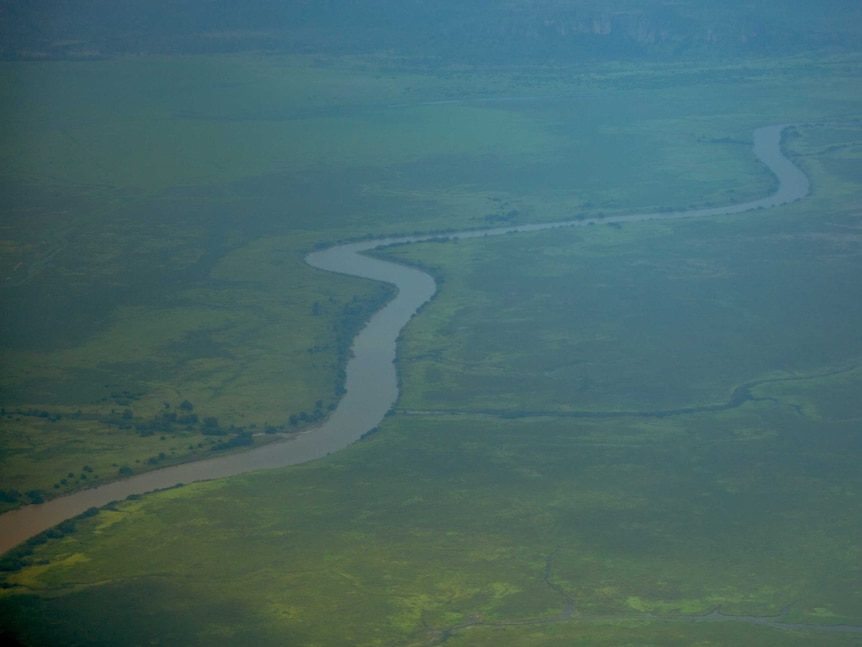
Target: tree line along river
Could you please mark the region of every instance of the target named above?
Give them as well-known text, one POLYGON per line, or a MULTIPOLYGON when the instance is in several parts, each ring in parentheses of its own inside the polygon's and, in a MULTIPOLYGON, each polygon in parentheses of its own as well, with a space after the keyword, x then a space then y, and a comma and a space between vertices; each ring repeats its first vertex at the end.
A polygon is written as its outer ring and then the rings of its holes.
MULTIPOLYGON (((440 235, 419 235, 349 243, 311 253, 305 258, 308 264, 322 270, 391 283, 397 287, 397 296, 373 315, 353 341, 351 358, 346 367, 346 392, 329 418, 319 426, 305 431, 282 442, 270 444, 251 450, 150 471, 57 498, 40 504, 29 505, 0 515, 0 553, 65 520, 114 501, 180 484, 222 478, 256 470, 277 468, 314 460, 350 445, 379 424, 398 398, 398 383, 394 363, 397 340, 402 329, 422 305, 431 299, 437 288, 432 276, 416 269, 370 257, 363 253, 385 246, 433 240, 440 235)), ((598 224, 681 219, 735 214, 785 204, 805 197, 809 191, 809 181, 805 174, 784 155, 781 149, 781 136, 787 125, 773 125, 757 129, 753 137, 754 153, 778 178, 779 186, 772 195, 746 203, 669 213, 652 213, 474 230, 445 235, 450 239, 473 238, 598 224)))

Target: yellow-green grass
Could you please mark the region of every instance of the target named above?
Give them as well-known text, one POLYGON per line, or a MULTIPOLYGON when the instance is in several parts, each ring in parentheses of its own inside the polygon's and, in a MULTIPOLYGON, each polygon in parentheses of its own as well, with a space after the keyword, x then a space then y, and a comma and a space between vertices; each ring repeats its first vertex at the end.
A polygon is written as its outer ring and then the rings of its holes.
MULTIPOLYGON (((8 332, 25 340, 3 349, 3 404, 10 408, 105 415, 116 403, 102 399, 119 390, 135 391, 134 415, 152 416, 166 402, 193 401, 201 413, 235 425, 281 424, 290 415, 333 400, 340 362, 328 332, 353 294, 370 299, 378 288, 315 273, 300 262, 314 244, 355 236, 560 219, 575 215, 664 209, 748 199, 769 190, 771 180, 749 153, 750 129, 767 121, 833 115, 854 99, 855 87, 838 78, 857 64, 852 58, 826 62, 758 63, 699 72, 677 66, 523 70, 519 72, 396 70, 388 61, 327 61, 236 56, 126 59, 99 62, 4 65, 3 179, 16 187, 3 232, 3 267, 9 310, 21 314, 8 332), (832 75, 811 76, 811 66, 833 65, 832 75), (500 98, 535 97, 526 101, 483 101, 500 98)), ((51 472, 4 484, 23 491, 54 478, 51 472)), ((70 469, 92 462, 86 442, 68 454, 70 469)), ((52 435, 43 432, 34 443, 50 444, 52 435)), ((155 447, 131 458, 144 461, 155 447)), ((23 433, 11 419, 3 427, 23 433)))
MULTIPOLYGON (((340 361, 327 334, 345 299, 375 289, 312 271, 301 265, 301 257, 314 243, 359 234, 429 228, 481 212, 488 197, 470 186, 441 188, 427 181, 424 159, 456 159, 461 168, 494 152, 536 155, 553 144, 541 121, 512 111, 461 105, 386 108, 445 82, 430 76, 384 75, 351 65, 316 66, 307 61, 236 57, 194 58, 4 65, 3 180, 15 187, 6 214, 2 266, 10 294, 6 307, 20 316, 7 332, 27 342, 8 344, 3 353, 3 398, 6 408, 106 416, 117 402, 104 400, 112 391, 132 391, 139 395, 132 410, 136 416, 151 416, 166 403, 192 400, 201 412, 233 425, 277 423, 321 400, 331 404, 340 361), (401 169, 409 159, 421 161, 405 178, 401 169), (315 302, 323 304, 317 317, 308 317, 315 302), (352 178, 357 168, 377 170, 352 178)), ((5 418, 9 434, 24 434, 33 445, 63 447, 70 472, 80 464, 108 462, 84 440, 93 428, 122 446, 123 434, 110 427, 70 422, 36 425, 5 418), (52 430, 77 425, 81 438, 77 450, 52 430)), ((29 469, 4 467, 4 487, 25 491, 56 482, 64 467, 20 456, 29 469)), ((129 462, 145 460, 158 448, 127 438, 129 462)), ((486 81, 499 93, 509 80, 486 81)))
MULTIPOLYGON (((441 628, 477 617, 494 621, 555 617, 566 605, 541 579, 549 555, 552 579, 574 599, 579 618, 610 614, 626 621, 508 628, 511 644, 630 643, 640 630, 655 641, 795 644, 796 634, 745 625, 644 622, 643 611, 664 615, 703 613, 720 604, 727 613, 768 614, 794 601, 790 620, 817 623, 858 622, 859 480, 854 462, 858 370, 828 375, 858 360, 858 299, 847 298, 858 278, 854 175, 830 173, 854 157, 855 129, 830 130, 806 129, 791 145, 814 178, 815 195, 799 205, 707 223, 659 223, 422 246, 387 253, 434 267, 445 280, 438 298, 407 329, 402 350, 403 408, 457 409, 470 415, 391 417, 373 439, 315 465, 179 489, 120 506, 79 524, 79 533, 37 549, 33 565, 10 577, 2 615, 45 643, 86 634, 116 645, 170 638, 175 644, 409 644, 424 640, 423 623, 441 628), (661 418, 569 419, 557 415, 582 410, 659 410, 724 403, 741 383, 789 377, 807 379, 752 385, 753 401, 732 409, 661 418), (606 366, 607 390, 583 389, 579 372, 558 379, 529 373, 548 358, 563 359, 572 340, 606 366), (636 322, 629 307, 584 309, 574 297, 599 300, 622 290, 663 300, 636 322), (699 360, 681 364, 668 351, 686 321, 699 360), (515 421, 477 414, 485 409, 549 414, 515 421), (678 305, 688 319, 662 323, 660 305, 678 305), (697 346, 701 332, 724 336, 725 345, 697 346), (753 330, 769 343, 746 348, 753 330)), ((169 174, 138 180, 133 163, 118 166, 110 193, 60 145, 61 173, 47 172, 23 154, 16 160, 96 205, 73 222, 46 216, 48 246, 21 234, 3 249, 36 254, 12 280, 21 290, 105 282, 133 294, 84 319, 93 329, 66 343, 8 349, 2 363, 6 405, 87 413, 129 407, 137 417, 189 398, 197 411, 231 424, 264 424, 333 395, 338 369, 333 344, 332 326, 355 293, 368 302, 380 296, 377 286, 312 272, 300 259, 315 244, 363 234, 483 225, 515 208, 517 219, 538 221, 587 212, 672 208, 714 202, 760 196, 771 184, 748 151, 750 130, 767 122, 847 115, 858 100, 854 83, 814 75, 800 62, 799 77, 742 78, 713 89, 657 71, 607 73, 607 89, 572 112, 565 103, 420 106, 402 110, 391 127, 380 113, 308 119, 309 131, 369 126, 371 134, 416 132, 403 152, 361 134, 346 144, 319 133, 320 157, 302 169, 300 154, 246 169, 247 155, 210 138, 206 124, 193 128, 192 163, 169 174), (625 89, 638 78, 667 87, 625 89), (603 144, 607 159, 581 154, 603 144), (169 262, 165 273, 146 275, 155 263, 169 262), (571 166, 553 177, 544 172, 566 161, 571 166), (137 270, 150 278, 135 285, 128 276, 137 270), (126 406, 110 393, 134 393, 126 406)), ((116 457, 190 451, 185 438, 129 437, 127 455, 106 429, 30 419, 4 422, 4 438, 68 461, 69 471, 122 463, 116 457)), ((18 453, 13 461, 37 470, 15 486, 23 490, 49 483, 63 461, 18 453)), ((458 639, 502 645, 501 631, 475 628, 458 639)), ((806 644, 849 644, 839 636, 805 633, 806 644)), ((106 135, 97 137, 99 160, 118 154, 106 135)), ((502 95, 510 79, 481 82, 502 95)), ((435 78, 422 98, 445 96, 435 78)), ((279 134, 264 124, 253 142, 279 134)))
POLYGON ((812 645, 843 647, 853 644, 853 639, 843 635, 820 635, 815 638, 804 632, 779 632, 761 627, 710 622, 681 624, 670 624, 652 621, 628 622, 609 622, 573 627, 555 625, 522 627, 476 628, 464 633, 462 641, 475 645, 498 645, 502 647, 529 645, 535 647, 602 647, 635 646, 664 647, 668 645, 697 645, 701 647, 735 647, 739 645, 755 645, 767 647, 805 647, 812 645))
POLYGON ((38 489, 45 498, 116 479, 125 474, 161 467, 183 459, 212 456, 211 447, 217 441, 213 437, 202 435, 199 430, 188 432, 181 428, 168 432, 144 436, 93 420, 68 417, 59 421, 52 421, 39 417, 11 415, 3 424, 11 430, 5 433, 2 466, 5 490, 17 489, 20 493, 38 489))
MULTIPOLYGON (((680 416, 667 420, 574 421, 551 418, 509 421, 472 416, 390 416, 374 438, 312 465, 179 488, 122 504, 79 523, 77 533, 36 548, 31 566, 8 576, 2 615, 23 635, 74 644, 85 629, 93 645, 169 638, 178 644, 233 644, 239 639, 281 645, 287 636, 297 644, 409 645, 427 638, 426 630, 479 621, 501 623, 557 619, 567 606, 564 597, 543 582, 543 573, 574 602, 572 620, 510 628, 513 644, 542 645, 565 639, 639 640, 695 637, 722 646, 735 637, 762 635, 761 644, 796 645, 798 634, 726 622, 697 624, 667 618, 707 613, 718 605, 727 614, 770 615, 793 603, 785 621, 821 625, 862 622, 857 581, 861 482, 845 442, 852 437, 853 422, 799 416, 782 402, 758 402, 733 412, 680 416)), ((499 644, 496 630, 454 630, 456 638, 478 645, 499 644)), ((804 632, 809 645, 852 645, 852 637, 804 632)), ((805 397, 820 401, 814 387, 805 397)))
POLYGON ((133 427, 162 414, 168 404, 174 412, 182 401, 191 401, 199 418, 216 417, 222 427, 237 426, 261 434, 268 426, 293 431, 288 418, 304 411, 311 414, 320 400, 324 412, 337 401, 341 367, 338 353, 339 335, 348 341, 362 320, 346 322, 341 333, 333 329, 346 303, 357 297, 378 304, 387 294, 381 286, 327 276, 299 263, 296 238, 273 237, 255 242, 229 253, 213 268, 206 284, 175 287, 167 301, 155 306, 121 306, 114 309, 108 322, 76 346, 51 350, 3 349, 4 402, 2 471, 4 489, 41 490, 47 496, 83 485, 74 479, 60 480, 87 463, 102 477, 117 477, 117 464, 146 469, 148 459, 163 452, 170 458, 201 455, 199 428, 187 433, 184 425, 176 425, 167 433, 170 443, 161 442, 162 430, 147 438, 139 438, 135 430, 104 422, 128 410, 133 427), (64 416, 59 422, 37 417, 33 412, 64 416))

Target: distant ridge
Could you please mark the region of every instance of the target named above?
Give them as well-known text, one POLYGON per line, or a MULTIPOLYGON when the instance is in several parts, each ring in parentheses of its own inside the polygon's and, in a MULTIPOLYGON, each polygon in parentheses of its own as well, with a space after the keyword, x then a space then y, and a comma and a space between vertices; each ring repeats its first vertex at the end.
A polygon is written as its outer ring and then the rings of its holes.
POLYGON ((588 59, 662 58, 798 54, 806 51, 857 52, 862 42, 862 4, 855 0, 761 0, 757 2, 700 0, 473 0, 251 0, 91 0, 83 2, 48 0, 0 0, 0 57, 7 59, 86 59, 128 54, 160 54, 262 51, 284 53, 349 54, 383 52, 404 56, 473 63, 570 62, 588 59))

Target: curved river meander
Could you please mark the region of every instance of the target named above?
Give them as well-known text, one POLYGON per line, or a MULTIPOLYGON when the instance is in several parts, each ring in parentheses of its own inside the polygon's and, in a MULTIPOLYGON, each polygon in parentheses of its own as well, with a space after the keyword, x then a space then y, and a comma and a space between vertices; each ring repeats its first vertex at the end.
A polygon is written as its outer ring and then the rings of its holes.
MULTIPOLYGON (((350 445, 378 424, 397 400, 398 391, 394 360, 399 333, 419 308, 435 294, 435 281, 423 272, 394 263, 368 257, 362 253, 387 245, 426 241, 438 236, 428 235, 373 240, 342 245, 310 254, 305 261, 322 270, 392 283, 399 289, 396 297, 372 317, 353 342, 353 355, 346 368, 346 393, 331 416, 320 426, 297 435, 284 442, 270 444, 249 451, 175 466, 135 475, 129 478, 78 492, 40 504, 23 507, 0 516, 0 552, 4 552, 32 536, 82 512, 126 497, 176 485, 231 476, 255 470, 283 467, 316 459, 350 445)), ((809 183, 804 173, 782 154, 780 143, 784 125, 773 125, 754 131, 754 153, 779 179, 779 188, 768 197, 742 204, 672 213, 644 214, 487 229, 448 234, 448 238, 472 238, 602 223, 681 219, 735 214, 789 203, 808 195, 809 183)))

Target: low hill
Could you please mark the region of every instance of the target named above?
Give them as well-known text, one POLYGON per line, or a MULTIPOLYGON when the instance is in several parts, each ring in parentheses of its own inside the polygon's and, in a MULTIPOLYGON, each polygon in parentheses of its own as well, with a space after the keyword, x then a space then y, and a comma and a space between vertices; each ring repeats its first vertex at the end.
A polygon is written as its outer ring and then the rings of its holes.
POLYGON ((736 57, 750 55, 791 55, 809 51, 843 52, 857 48, 862 39, 862 6, 854 0, 756 0, 608 0, 355 0, 251 0, 247 3, 233 0, 1 0, 0 5, 0 57, 7 59, 88 58, 140 53, 206 53, 250 50, 319 54, 387 53, 432 61, 476 63, 547 62, 618 58, 736 57))

